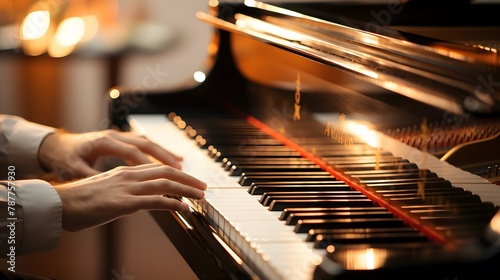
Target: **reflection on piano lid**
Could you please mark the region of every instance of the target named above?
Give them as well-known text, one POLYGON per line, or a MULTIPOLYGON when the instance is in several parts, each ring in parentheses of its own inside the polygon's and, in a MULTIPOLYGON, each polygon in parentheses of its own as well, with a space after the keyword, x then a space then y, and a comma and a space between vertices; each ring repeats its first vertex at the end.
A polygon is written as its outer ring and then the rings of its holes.
POLYGON ((479 6, 457 1, 452 13, 432 13, 422 21, 421 15, 431 4, 427 1, 410 1, 404 4, 372 5, 337 3, 291 3, 269 4, 253 1, 241 3, 209 1, 210 10, 197 16, 215 26, 214 39, 209 48, 209 71, 206 80, 197 87, 169 92, 136 92, 124 88, 114 92, 110 105, 112 124, 123 130, 134 129, 185 158, 183 170, 207 182, 206 198, 199 201, 181 198, 192 206, 189 213, 153 212, 152 216, 201 279, 332 279, 386 278, 392 275, 444 279, 484 277, 495 270, 498 259, 498 207, 500 203, 500 190, 497 185, 500 159, 498 144, 500 124, 499 60, 495 42, 499 37, 487 32, 476 32, 473 38, 440 37, 440 30, 455 31, 468 27, 477 30, 498 30, 498 17, 482 16, 498 13, 498 5, 479 6), (451 24, 445 28, 446 16, 451 24))
MULTIPOLYGON (((500 60, 496 48, 477 48, 402 32, 384 27, 374 22, 363 22, 338 16, 344 11, 346 6, 330 4, 313 5, 309 4, 296 6, 321 17, 314 17, 276 6, 254 1, 245 1, 245 6, 233 6, 225 7, 215 15, 199 13, 199 17, 221 28, 278 46, 349 73, 362 80, 386 89, 454 113, 472 112, 481 113, 491 113, 500 111, 500 89, 494 86, 500 79, 498 71, 500 60)), ((391 12, 398 14, 410 8, 401 4, 385 12, 391 17, 391 12)), ((358 12, 374 17, 375 11, 365 9, 358 12)))

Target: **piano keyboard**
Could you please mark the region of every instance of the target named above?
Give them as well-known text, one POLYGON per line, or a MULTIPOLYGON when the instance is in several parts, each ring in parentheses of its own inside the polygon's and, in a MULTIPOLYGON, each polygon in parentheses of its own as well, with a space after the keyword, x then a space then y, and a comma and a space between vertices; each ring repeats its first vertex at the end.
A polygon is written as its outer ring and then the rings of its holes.
POLYGON ((168 149, 184 157, 183 170, 209 184, 205 199, 197 201, 185 199, 194 210, 206 217, 221 238, 236 254, 239 258, 261 277, 268 279, 312 279, 314 270, 326 254, 339 246, 345 247, 366 244, 373 246, 397 245, 410 248, 429 248, 459 244, 477 236, 495 213, 500 202, 498 187, 391 138, 377 135, 384 144, 381 152, 363 143, 354 142, 352 146, 336 145, 328 138, 310 139, 308 130, 291 139, 308 150, 293 149, 294 145, 288 145, 243 120, 176 118, 173 122, 163 115, 131 115, 129 121, 132 128, 168 149), (425 175, 425 188, 423 193, 417 181, 425 175), (419 171, 418 166, 425 166, 426 172, 419 171), (313 157, 310 150, 316 151, 313 157))

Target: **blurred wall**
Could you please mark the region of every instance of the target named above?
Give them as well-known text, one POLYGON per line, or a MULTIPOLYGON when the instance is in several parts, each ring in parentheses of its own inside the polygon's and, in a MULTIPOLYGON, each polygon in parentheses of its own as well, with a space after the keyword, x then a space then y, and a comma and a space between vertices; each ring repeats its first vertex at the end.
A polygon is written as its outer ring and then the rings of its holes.
MULTIPOLYGON (((207 10, 207 0, 147 0, 143 1, 119 0, 120 16, 124 18, 133 18, 156 28, 167 42, 161 50, 149 51, 132 51, 118 59, 101 56, 82 56, 77 54, 59 59, 50 58, 46 56, 29 57, 13 52, 0 52, 0 113, 19 115, 31 121, 79 132, 103 129, 106 122, 106 94, 110 86, 144 87, 144 77, 154 70, 161 74, 151 90, 160 91, 169 89, 192 80, 192 74, 203 67, 211 28, 195 18, 195 12, 207 10)), ((85 280, 91 279, 196 279, 196 277, 147 212, 141 212, 114 222, 116 236, 110 237, 104 227, 73 233, 64 232, 59 248, 54 252, 18 257, 17 271, 39 275, 55 279, 85 280), (107 241, 112 237, 116 247, 115 268, 105 268, 107 241)), ((0 262, 0 268, 7 268, 5 262, 0 262)), ((156 36, 149 34, 149 38, 154 41, 156 36)))

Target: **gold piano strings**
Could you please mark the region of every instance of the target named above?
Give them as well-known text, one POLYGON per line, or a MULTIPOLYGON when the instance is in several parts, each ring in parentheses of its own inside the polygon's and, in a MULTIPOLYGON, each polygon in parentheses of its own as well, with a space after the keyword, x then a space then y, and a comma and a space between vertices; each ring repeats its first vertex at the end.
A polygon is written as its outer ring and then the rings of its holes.
MULTIPOLYGON (((343 131, 343 129, 341 128, 334 127, 333 125, 331 126, 329 121, 327 121, 326 126, 324 130, 324 135, 331 137, 333 140, 337 140, 337 142, 344 145, 349 147, 353 145, 353 139, 350 135, 343 131)), ((340 126, 342 126, 345 119, 345 115, 343 112, 339 117, 339 122, 340 126)))
POLYGON ((301 106, 300 104, 301 94, 301 90, 300 86, 301 84, 300 77, 300 73, 298 73, 296 81, 295 101, 294 106, 294 111, 293 120, 295 121, 300 120, 301 116, 300 115, 300 110, 301 106))

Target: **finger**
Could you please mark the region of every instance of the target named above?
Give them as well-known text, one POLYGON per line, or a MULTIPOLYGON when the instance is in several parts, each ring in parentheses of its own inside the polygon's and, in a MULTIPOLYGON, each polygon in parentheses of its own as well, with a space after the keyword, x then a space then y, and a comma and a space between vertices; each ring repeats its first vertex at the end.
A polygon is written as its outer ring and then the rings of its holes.
POLYGON ((139 196, 135 198, 135 202, 136 208, 134 209, 141 210, 162 210, 183 211, 188 211, 189 207, 187 204, 176 199, 162 196, 139 196))
POLYGON ((181 169, 181 163, 180 163, 183 159, 182 157, 174 154, 166 150, 156 143, 151 141, 145 137, 132 132, 124 133, 126 132, 120 133, 114 131, 109 133, 109 136, 115 139, 128 144, 132 145, 136 147, 143 152, 153 157, 163 163, 171 166, 178 169, 181 169))
POLYGON ((118 132, 111 129, 110 135, 115 138, 121 141, 127 142, 127 143, 142 147, 146 150, 150 151, 157 150, 161 152, 166 152, 175 159, 180 161, 183 160, 183 156, 176 155, 166 150, 156 143, 147 138, 146 136, 138 134, 134 132, 118 132))
POLYGON ((110 137, 104 137, 96 140, 96 146, 95 151, 101 156, 115 156, 136 165, 143 164, 151 163, 152 162, 140 149, 135 146, 122 142, 110 137))
POLYGON ((149 165, 148 167, 140 170, 134 171, 132 175, 136 181, 145 181, 158 179, 162 179, 162 178, 178 182, 182 184, 190 186, 204 191, 207 187, 206 183, 205 183, 190 175, 181 171, 168 166, 163 165, 155 166, 149 165))
POLYGON ((204 192, 199 189, 173 181, 166 179, 156 179, 154 180, 147 181, 134 184, 131 191, 131 194, 136 195, 164 195, 166 194, 174 196, 180 196, 197 199, 202 199, 204 196, 204 192))

